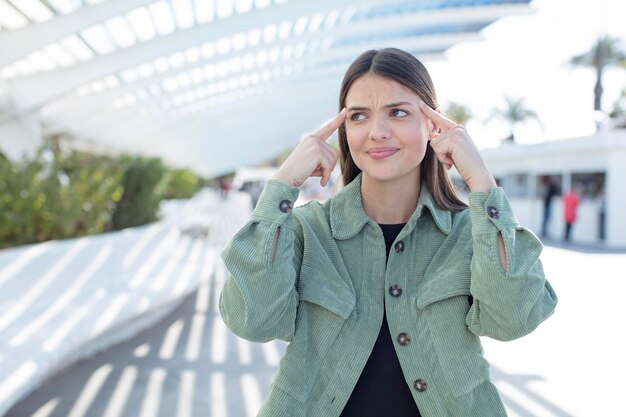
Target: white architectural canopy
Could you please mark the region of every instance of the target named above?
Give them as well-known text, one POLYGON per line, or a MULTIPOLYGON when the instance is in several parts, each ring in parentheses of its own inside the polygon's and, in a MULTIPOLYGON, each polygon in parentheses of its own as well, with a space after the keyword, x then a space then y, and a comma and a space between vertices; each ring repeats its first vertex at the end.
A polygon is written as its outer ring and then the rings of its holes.
POLYGON ((136 0, 0 0, 0 151, 14 160, 37 147, 45 135, 59 135, 70 139, 68 145, 106 152, 128 152, 159 156, 172 165, 190 167, 207 177, 233 170, 237 166, 259 163, 296 144, 302 133, 314 129, 337 111, 337 99, 341 79, 350 62, 364 50, 390 46, 407 50, 423 61, 440 58, 445 50, 460 42, 480 39, 480 30, 503 16, 530 12, 529 0, 136 0))

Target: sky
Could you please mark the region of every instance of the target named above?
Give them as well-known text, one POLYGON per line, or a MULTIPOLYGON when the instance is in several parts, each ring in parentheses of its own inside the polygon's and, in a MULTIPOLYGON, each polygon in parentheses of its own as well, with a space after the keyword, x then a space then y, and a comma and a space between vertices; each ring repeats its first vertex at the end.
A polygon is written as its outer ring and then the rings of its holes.
MULTIPOLYGON (((622 48, 626 51, 626 0, 536 0, 531 2, 532 14, 506 17, 483 30, 483 40, 459 44, 445 52, 444 60, 425 63, 434 81, 441 107, 445 109, 447 102, 456 101, 470 108, 475 117, 467 123, 468 131, 479 147, 496 147, 508 133, 508 125, 494 120, 488 124, 484 123, 494 107, 503 107, 505 96, 524 99, 526 106, 537 113, 541 123, 531 121, 515 130, 518 143, 531 143, 591 135, 595 130, 593 106, 594 73, 591 69, 568 65, 570 58, 588 51, 599 35, 607 34, 622 40, 622 48)), ((626 84, 626 70, 613 68, 607 70, 603 78, 604 83, 603 110, 610 111, 626 84)))

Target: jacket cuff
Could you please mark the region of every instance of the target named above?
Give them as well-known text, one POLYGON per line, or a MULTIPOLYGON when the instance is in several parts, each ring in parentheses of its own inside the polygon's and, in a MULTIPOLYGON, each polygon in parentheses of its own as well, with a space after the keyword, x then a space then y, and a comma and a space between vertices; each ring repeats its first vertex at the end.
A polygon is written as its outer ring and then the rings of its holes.
POLYGON ((514 214, 504 191, 501 187, 493 187, 490 192, 473 192, 469 194, 470 215, 472 224, 472 235, 475 236, 489 234, 497 230, 501 232, 519 227, 519 223, 514 214))
POLYGON ((284 223, 289 216, 299 195, 299 189, 291 186, 277 179, 268 179, 259 198, 256 206, 252 214, 252 221, 265 221, 274 222, 280 224, 284 223))

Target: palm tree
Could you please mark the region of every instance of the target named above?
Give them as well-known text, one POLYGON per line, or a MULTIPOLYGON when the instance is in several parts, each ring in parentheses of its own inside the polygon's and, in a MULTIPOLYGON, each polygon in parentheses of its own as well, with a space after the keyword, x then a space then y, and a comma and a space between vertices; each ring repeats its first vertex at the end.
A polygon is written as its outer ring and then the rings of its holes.
POLYGON ((608 36, 597 38, 596 42, 588 52, 574 57, 570 61, 573 65, 592 67, 596 73, 596 82, 594 90, 594 110, 601 111, 601 100, 603 92, 602 79, 603 73, 606 67, 614 65, 624 67, 626 62, 626 53, 618 47, 619 40, 608 36))
POLYGON ((511 142, 515 142, 514 130, 516 125, 522 123, 526 122, 531 119, 536 119, 539 123, 539 118, 536 112, 527 108, 524 103, 522 98, 515 99, 510 97, 505 97, 506 106, 503 108, 494 108, 490 116, 488 117, 487 122, 493 119, 494 117, 502 119, 508 122, 510 126, 510 135, 504 139, 511 142))
POLYGON ((469 120, 473 117, 473 115, 467 106, 464 105, 453 101, 448 104, 445 113, 450 119, 459 124, 466 125, 469 120))

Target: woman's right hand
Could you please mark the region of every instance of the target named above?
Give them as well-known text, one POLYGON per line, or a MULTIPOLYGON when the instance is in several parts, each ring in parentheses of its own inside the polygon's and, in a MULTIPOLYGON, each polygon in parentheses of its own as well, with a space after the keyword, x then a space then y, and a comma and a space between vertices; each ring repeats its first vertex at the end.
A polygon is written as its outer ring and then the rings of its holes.
POLYGON ((307 135, 294 150, 276 172, 272 178, 278 179, 292 186, 297 187, 301 186, 309 177, 321 177, 320 183, 323 187, 328 183, 329 179, 339 157, 339 153, 336 149, 326 142, 332 133, 339 128, 346 118, 346 109, 344 108, 337 116, 322 126, 317 132, 307 135))

